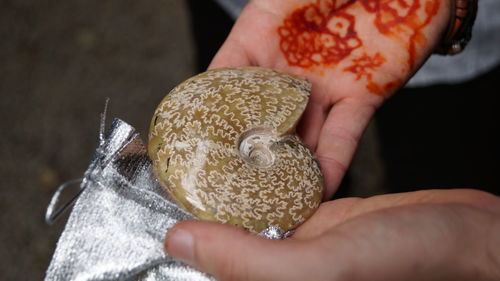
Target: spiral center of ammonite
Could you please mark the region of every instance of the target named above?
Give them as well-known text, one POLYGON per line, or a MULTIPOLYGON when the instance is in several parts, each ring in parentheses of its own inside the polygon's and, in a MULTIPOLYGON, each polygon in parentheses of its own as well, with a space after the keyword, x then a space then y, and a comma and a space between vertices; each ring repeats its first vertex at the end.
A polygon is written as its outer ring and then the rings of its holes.
POLYGON ((252 165, 259 167, 265 168, 271 166, 274 162, 274 153, 270 147, 278 141, 277 136, 267 129, 257 128, 249 130, 242 134, 240 138, 239 145, 239 150, 241 155, 246 162, 252 165))

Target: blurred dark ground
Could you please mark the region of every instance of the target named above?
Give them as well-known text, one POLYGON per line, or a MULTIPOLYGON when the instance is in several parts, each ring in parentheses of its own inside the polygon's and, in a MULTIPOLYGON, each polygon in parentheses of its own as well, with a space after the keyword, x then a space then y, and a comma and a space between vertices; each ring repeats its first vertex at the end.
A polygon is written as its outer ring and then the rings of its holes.
MULTIPOLYGON (((156 105, 171 88, 193 74, 204 70, 229 31, 232 20, 210 1, 190 0, 99 1, 83 0, 60 1, 2 0, 0 4, 0 143, 2 190, 0 194, 0 271, 2 280, 39 280, 43 278, 58 237, 64 225, 64 218, 49 228, 43 221, 44 211, 55 188, 66 180, 81 177, 96 147, 99 117, 106 97, 111 97, 109 117, 118 117, 135 126, 145 139, 151 115, 156 105)), ((444 85, 423 89, 406 89, 387 102, 381 109, 362 140, 352 166, 337 196, 362 196, 427 188, 469 187, 478 188, 499 194, 499 125, 499 68, 475 81, 453 86, 444 85)))
POLYGON ((1 158, 0 229, 0 280, 42 280, 66 218, 49 227, 43 221, 44 211, 55 188, 62 182, 82 176, 97 146, 99 119, 106 97, 110 97, 108 118, 118 117, 135 126, 146 140, 150 119, 157 104, 172 87, 194 74, 195 63, 189 13, 184 0, 144 0, 140 1, 122 0, 71 0, 67 1, 55 0, 40 1, 32 0, 1 0, 0 5, 0 152, 1 158))

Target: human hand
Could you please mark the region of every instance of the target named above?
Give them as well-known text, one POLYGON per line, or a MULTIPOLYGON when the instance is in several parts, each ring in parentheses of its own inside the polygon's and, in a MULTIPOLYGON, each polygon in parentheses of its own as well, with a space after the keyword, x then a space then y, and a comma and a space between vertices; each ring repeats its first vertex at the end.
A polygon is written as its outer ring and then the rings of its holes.
POLYGON ((293 236, 284 240, 270 240, 251 234, 236 227, 209 222, 187 221, 179 223, 170 230, 166 240, 167 252, 200 270, 211 274, 218 280, 274 280, 349 280, 353 281, 370 280, 500 280, 500 199, 487 193, 471 190, 432 190, 377 196, 366 199, 352 198, 341 199, 323 203, 317 212, 297 230, 293 236))
POLYGON ((252 65, 266 67, 299 75, 308 78, 313 85, 310 101, 298 128, 299 133, 306 145, 315 151, 324 173, 326 186, 325 199, 330 198, 338 186, 351 160, 361 135, 377 107, 389 96, 404 84, 432 52, 448 25, 450 14, 449 0, 300 0, 251 0, 239 17, 226 41, 214 58, 209 68, 252 65))

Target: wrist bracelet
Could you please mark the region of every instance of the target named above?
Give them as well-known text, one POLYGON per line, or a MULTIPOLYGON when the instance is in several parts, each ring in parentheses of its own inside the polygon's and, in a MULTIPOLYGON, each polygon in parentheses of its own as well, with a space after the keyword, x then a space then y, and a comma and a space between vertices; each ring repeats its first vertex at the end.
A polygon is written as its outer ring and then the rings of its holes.
POLYGON ((443 55, 454 55, 459 53, 464 50, 464 49, 471 38, 473 25, 476 17, 477 11, 478 0, 452 0, 452 14, 450 18, 450 23, 447 31, 441 43, 436 50, 435 53, 443 55))

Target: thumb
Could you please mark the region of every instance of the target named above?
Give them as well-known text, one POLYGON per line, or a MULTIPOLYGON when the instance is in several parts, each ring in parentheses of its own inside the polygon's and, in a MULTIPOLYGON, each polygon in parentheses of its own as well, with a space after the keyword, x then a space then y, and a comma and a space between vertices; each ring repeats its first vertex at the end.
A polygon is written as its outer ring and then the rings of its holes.
POLYGON ((241 46, 235 41, 230 37, 229 37, 218 51, 212 60, 208 68, 209 69, 213 69, 223 67, 232 67, 247 66, 252 65, 247 54, 243 47, 241 46))
POLYGON ((344 98, 333 106, 328 114, 319 134, 319 138, 316 150, 317 157, 320 162, 324 176, 326 185, 324 199, 327 200, 332 197, 339 185, 351 161, 361 137, 365 129, 372 117, 380 100, 367 102, 353 98, 344 98))
POLYGON ((325 280, 326 272, 319 266, 325 262, 321 254, 325 252, 321 247, 314 246, 312 242, 291 239, 281 240, 270 240, 256 235, 236 227, 211 222, 193 221, 184 221, 174 226, 169 232, 165 241, 165 248, 168 254, 202 271, 210 274, 220 281, 229 280, 325 280), (319 251, 314 253, 315 249, 319 251))

